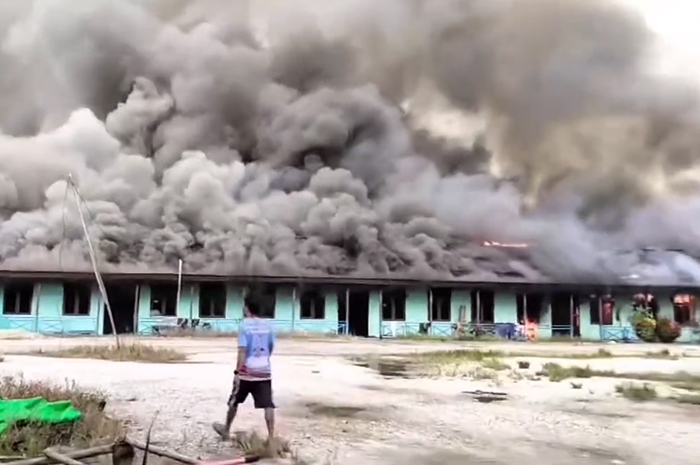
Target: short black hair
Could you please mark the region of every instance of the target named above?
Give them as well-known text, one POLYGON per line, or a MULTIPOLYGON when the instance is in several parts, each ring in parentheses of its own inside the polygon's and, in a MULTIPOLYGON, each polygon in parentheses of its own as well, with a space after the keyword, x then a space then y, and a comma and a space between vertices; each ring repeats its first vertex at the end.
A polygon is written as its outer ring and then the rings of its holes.
POLYGON ((247 294, 244 299, 244 304, 250 313, 256 316, 260 315, 260 308, 259 299, 255 296, 251 294, 247 294))

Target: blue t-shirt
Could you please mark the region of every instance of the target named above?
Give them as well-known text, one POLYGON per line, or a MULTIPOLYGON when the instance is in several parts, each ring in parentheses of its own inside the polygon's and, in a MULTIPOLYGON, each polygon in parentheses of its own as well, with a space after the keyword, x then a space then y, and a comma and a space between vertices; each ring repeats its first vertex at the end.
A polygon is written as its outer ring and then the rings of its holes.
POLYGON ((275 340, 271 325, 266 321, 259 318, 247 318, 240 324, 238 339, 238 347, 246 349, 246 356, 244 365, 240 372, 241 379, 252 380, 267 380, 271 379, 271 368, 270 357, 273 353, 275 340))

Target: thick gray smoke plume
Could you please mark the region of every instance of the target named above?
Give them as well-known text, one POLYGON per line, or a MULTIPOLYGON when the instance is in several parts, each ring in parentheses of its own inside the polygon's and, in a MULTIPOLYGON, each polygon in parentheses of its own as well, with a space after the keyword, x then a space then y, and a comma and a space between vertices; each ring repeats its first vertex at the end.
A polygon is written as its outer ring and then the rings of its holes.
POLYGON ((70 172, 79 186, 90 228, 105 270, 173 270, 182 258, 187 272, 224 274, 384 276, 441 279, 683 284, 700 283, 700 266, 690 256, 700 253, 699 128, 697 90, 684 81, 654 72, 655 39, 640 17, 609 0, 351 0, 283 2, 246 0, 4 0, 0 8, 0 260, 4 269, 89 270, 87 247, 73 198, 65 181, 70 172), (527 248, 483 245, 487 242, 528 244, 527 248))

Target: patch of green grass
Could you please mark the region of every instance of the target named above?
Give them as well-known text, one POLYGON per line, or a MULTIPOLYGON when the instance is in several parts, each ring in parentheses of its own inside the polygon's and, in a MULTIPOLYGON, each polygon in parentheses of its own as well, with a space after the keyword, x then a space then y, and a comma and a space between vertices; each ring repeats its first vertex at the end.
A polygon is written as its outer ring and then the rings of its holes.
POLYGON ((20 377, 5 377, 0 382, 0 397, 4 399, 23 399, 41 397, 50 402, 68 400, 83 414, 82 420, 71 424, 56 425, 36 423, 15 423, 0 438, 0 455, 12 456, 19 455, 30 457, 40 456, 46 448, 60 445, 83 448, 112 443, 125 433, 122 423, 105 415, 106 397, 99 391, 85 390, 72 383, 62 385, 41 381, 30 381, 20 377))
POLYGON ((644 354, 643 358, 656 359, 662 359, 675 360, 679 358, 678 356, 674 355, 667 349, 663 349, 655 352, 649 351, 644 354))
POLYGON ((674 399, 675 401, 681 404, 692 405, 700 405, 700 394, 685 394, 675 397, 674 399))
POLYGON ((128 361, 150 363, 169 363, 182 362, 186 360, 186 355, 171 349, 163 348, 142 344, 123 344, 118 348, 112 345, 97 345, 93 346, 87 345, 76 346, 68 348, 55 350, 40 350, 33 353, 35 355, 48 357, 65 358, 94 359, 116 361, 128 361))
POLYGON ((418 361, 437 364, 450 363, 483 362, 488 359, 501 358, 506 355, 504 352, 491 350, 486 351, 465 349, 465 350, 440 351, 420 353, 416 355, 418 361))
POLYGON ((671 383, 682 383, 685 385, 700 385, 700 376, 694 375, 681 371, 673 373, 645 372, 617 372, 609 370, 597 370, 593 369, 589 366, 582 367, 578 366, 563 366, 559 364, 550 362, 543 365, 543 368, 539 375, 548 377, 551 381, 560 381, 572 378, 584 378, 599 377, 623 379, 664 382, 671 383))
POLYGON ((482 366, 478 366, 472 370, 467 373, 467 376, 475 380, 494 380, 498 378, 498 373, 491 369, 486 368, 482 366))
POLYGON ((641 402, 654 400, 658 398, 658 394, 654 386, 646 383, 642 384, 628 382, 626 383, 622 383, 616 386, 615 391, 625 398, 637 402, 641 402))
POLYGON ((563 366, 559 364, 550 362, 543 365, 542 369, 539 375, 548 377, 553 382, 557 382, 573 378, 589 378, 596 376, 596 372, 589 367, 569 366, 563 366))
POLYGON ((538 353, 510 354, 506 356, 525 356, 535 358, 566 359, 582 360, 593 359, 626 358, 638 358, 674 360, 679 358, 666 349, 654 352, 650 351, 643 354, 615 354, 604 348, 600 348, 594 352, 571 353, 563 354, 557 354, 542 352, 538 353))
POLYGON ((411 359, 412 372, 422 375, 434 375, 452 377, 467 376, 478 379, 492 379, 497 376, 496 372, 509 369, 510 365, 504 363, 500 357, 503 353, 499 351, 459 350, 444 351, 415 354, 411 359))
POLYGON ((535 355, 528 354, 527 356, 532 356, 542 358, 574 359, 603 359, 612 358, 616 356, 605 348, 601 348, 594 352, 577 353, 561 354, 552 354, 542 353, 535 355))
POLYGON ((645 372, 627 373, 605 372, 608 375, 599 375, 602 376, 641 380, 674 383, 700 384, 700 376, 691 374, 684 371, 678 371, 673 373, 645 372))
POLYGON ((692 392, 700 392, 700 382, 689 382, 685 381, 687 382, 677 382, 672 384, 672 387, 692 392))
POLYGON ((455 362, 480 361, 490 358, 526 358, 568 359, 577 360, 599 359, 622 358, 640 358, 673 359, 677 358, 667 350, 655 352, 648 352, 645 354, 624 354, 617 355, 604 348, 601 348, 594 352, 568 353, 559 354, 546 352, 510 352, 499 350, 462 349, 443 351, 426 352, 418 354, 417 357, 424 359, 429 359, 437 363, 444 362, 455 362))
POLYGON ((497 358, 487 358, 482 361, 480 365, 484 368, 499 371, 510 369, 510 365, 497 358))

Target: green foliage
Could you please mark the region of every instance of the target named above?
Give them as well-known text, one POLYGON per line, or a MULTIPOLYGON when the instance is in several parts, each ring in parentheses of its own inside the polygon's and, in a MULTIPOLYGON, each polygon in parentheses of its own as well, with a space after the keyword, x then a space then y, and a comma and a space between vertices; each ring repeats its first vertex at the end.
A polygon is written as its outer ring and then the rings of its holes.
POLYGON ((641 310, 634 312, 630 321, 638 338, 645 342, 657 342, 657 332, 656 334, 657 322, 648 312, 641 310))

